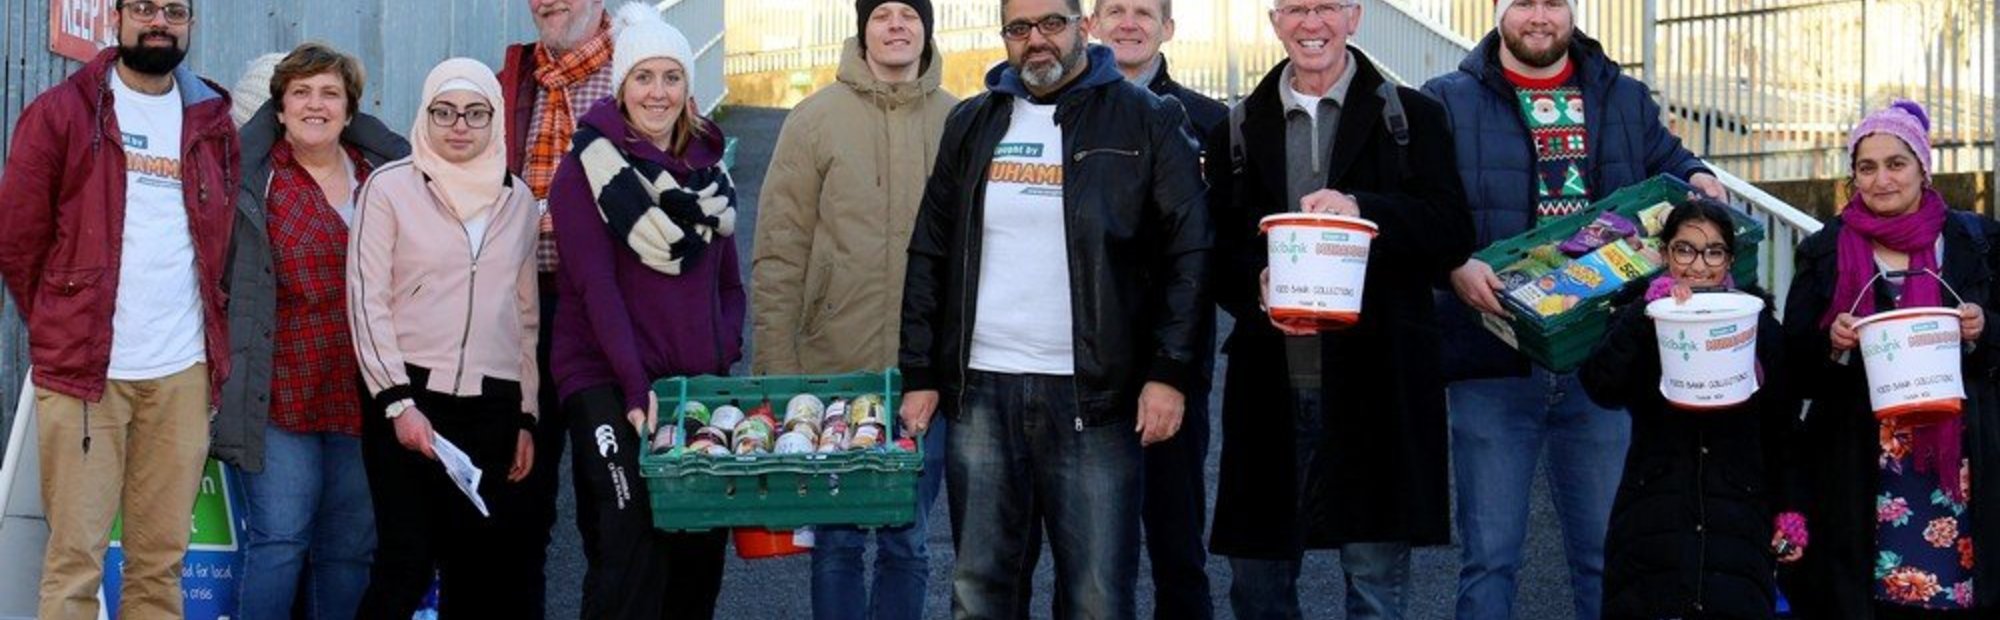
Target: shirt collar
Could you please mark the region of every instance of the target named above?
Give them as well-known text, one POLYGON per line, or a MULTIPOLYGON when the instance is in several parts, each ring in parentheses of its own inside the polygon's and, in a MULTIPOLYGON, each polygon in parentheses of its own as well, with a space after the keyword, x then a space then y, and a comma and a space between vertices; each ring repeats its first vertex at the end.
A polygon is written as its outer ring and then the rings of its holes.
MULTIPOLYGON (((1321 97, 1321 100, 1331 100, 1337 107, 1344 107, 1346 98, 1352 82, 1356 74, 1355 58, 1351 50, 1345 50, 1344 69, 1342 73, 1321 97)), ((1286 110, 1305 110, 1305 102, 1299 100, 1292 85, 1294 74, 1293 65, 1287 63, 1281 76, 1286 110)))

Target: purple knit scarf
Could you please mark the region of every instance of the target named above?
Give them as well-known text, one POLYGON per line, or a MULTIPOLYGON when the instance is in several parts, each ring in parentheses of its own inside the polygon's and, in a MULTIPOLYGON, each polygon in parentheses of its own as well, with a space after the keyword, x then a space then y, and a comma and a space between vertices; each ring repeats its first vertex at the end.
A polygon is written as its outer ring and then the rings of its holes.
MULTIPOLYGON (((1948 216, 1948 208, 1937 191, 1926 188, 1917 211, 1897 217, 1881 217, 1868 210, 1857 193, 1839 215, 1844 225, 1839 235, 1837 249, 1838 278, 1832 302, 1820 322, 1822 329, 1830 326, 1838 315, 1858 301, 1853 314, 1860 318, 1876 313, 1874 295, 1868 284, 1876 273, 1872 243, 1908 256, 1909 272, 1940 271, 1935 247, 1948 216)), ((1963 419, 1956 418, 1912 430, 1913 459, 1920 474, 1936 470, 1943 490, 1960 502, 1967 501, 1960 491, 1963 419)), ((1943 306, 1939 279, 1925 275, 1905 277, 1899 308, 1943 306)))

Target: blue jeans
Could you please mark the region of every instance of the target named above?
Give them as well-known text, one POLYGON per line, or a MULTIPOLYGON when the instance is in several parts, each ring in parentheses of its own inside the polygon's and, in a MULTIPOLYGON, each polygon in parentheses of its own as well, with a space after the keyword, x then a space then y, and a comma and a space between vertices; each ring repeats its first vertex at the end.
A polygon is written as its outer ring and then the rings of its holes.
POLYGON ((1452 448, 1456 495, 1456 519, 1462 547, 1457 603, 1458 620, 1511 619, 1517 591, 1516 575, 1521 564, 1533 477, 1545 447, 1549 455, 1549 486, 1561 524, 1576 618, 1600 617, 1605 536, 1630 437, 1630 419, 1624 412, 1604 409, 1590 402, 1574 374, 1557 375, 1537 367, 1530 377, 1460 381, 1449 387, 1452 448))
POLYGON ((1122 416, 1097 426, 1083 425, 1071 376, 1007 375, 968 371, 961 409, 950 420, 947 480, 957 558, 954 579, 954 618, 977 620, 1009 620, 1028 615, 1023 606, 1032 583, 1022 577, 1033 549, 1029 545, 1036 516, 1040 516, 1054 555, 1056 568, 1055 617, 1062 618, 1132 619, 1136 615, 1135 588, 1137 579, 1143 456, 1132 420, 1122 416))
MULTIPOLYGON (((1340 561, 1346 588, 1346 618, 1353 620, 1396 620, 1404 617, 1407 610, 1406 592, 1410 578, 1410 546, 1404 543, 1353 543, 1340 546, 1340 561)), ((1230 558, 1232 576, 1229 597, 1233 614, 1240 620, 1299 620, 1302 616, 1297 586, 1301 565, 1300 560, 1274 560, 1230 558)))
POLYGON ((255 620, 291 618, 302 572, 306 573, 304 610, 306 619, 353 619, 367 585, 376 542, 374 512, 362 459, 360 438, 336 433, 297 434, 267 424, 264 434, 265 448, 264 471, 242 475, 245 500, 244 564, 239 583, 240 619, 255 620))
POLYGON ((946 467, 948 422, 940 414, 923 438, 924 470, 918 482, 915 521, 909 525, 872 531, 878 546, 873 589, 865 589, 863 555, 872 532, 852 527, 822 526, 814 527, 815 545, 812 551, 813 587, 813 615, 816 620, 901 620, 922 620, 929 572, 928 514, 942 488, 946 467), (865 600, 855 595, 868 592, 865 600))

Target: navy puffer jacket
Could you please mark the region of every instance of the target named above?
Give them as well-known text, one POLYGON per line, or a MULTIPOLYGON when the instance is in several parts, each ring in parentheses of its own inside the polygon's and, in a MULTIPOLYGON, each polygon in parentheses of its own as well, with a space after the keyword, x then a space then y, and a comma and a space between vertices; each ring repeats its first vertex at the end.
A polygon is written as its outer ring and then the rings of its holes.
MULTIPOLYGON (((1498 56, 1501 43, 1497 32, 1491 32, 1466 57, 1456 71, 1431 79, 1422 90, 1442 102, 1455 135, 1457 165, 1474 220, 1477 247, 1484 248, 1529 230, 1535 219, 1534 173, 1536 156, 1511 83, 1506 80, 1498 56)), ((1707 169, 1662 122, 1661 110, 1643 83, 1620 72, 1620 67, 1604 54, 1601 44, 1578 30, 1569 51, 1584 96, 1589 155, 1587 177, 1593 200, 1664 172, 1684 179, 1707 169)), ((1446 345, 1443 360, 1447 380, 1525 375, 1529 362, 1480 326, 1477 314, 1448 290, 1442 290, 1438 306, 1446 345)))

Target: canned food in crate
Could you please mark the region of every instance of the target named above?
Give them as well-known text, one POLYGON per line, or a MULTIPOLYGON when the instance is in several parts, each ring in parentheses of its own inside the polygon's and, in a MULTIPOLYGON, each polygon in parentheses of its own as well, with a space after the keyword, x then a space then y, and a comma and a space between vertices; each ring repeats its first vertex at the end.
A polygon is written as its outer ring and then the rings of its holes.
POLYGON ((797 417, 811 417, 817 419, 822 417, 825 406, 819 398, 810 394, 799 394, 788 401, 785 419, 797 417))
POLYGON ((780 436, 776 444, 775 454, 804 454, 813 452, 816 442, 812 436, 803 432, 794 431, 787 432, 780 436))
POLYGON ((709 422, 716 427, 727 429, 735 429, 743 420, 746 414, 739 408, 732 405, 724 405, 713 410, 709 422))
POLYGON ((885 425, 878 423, 870 423, 868 424, 860 424, 856 426, 848 446, 850 450, 867 450, 875 448, 882 444, 887 434, 885 425))
POLYGON ((874 394, 865 394, 857 397, 849 403, 847 413, 848 419, 856 425, 871 424, 884 424, 885 409, 882 396, 874 394))

